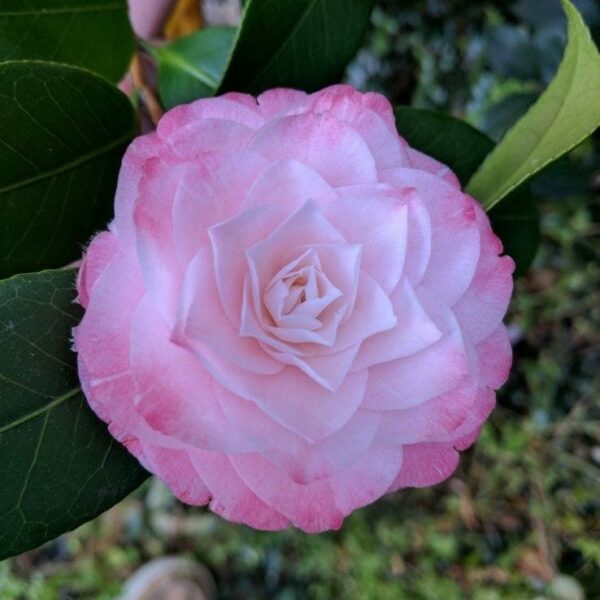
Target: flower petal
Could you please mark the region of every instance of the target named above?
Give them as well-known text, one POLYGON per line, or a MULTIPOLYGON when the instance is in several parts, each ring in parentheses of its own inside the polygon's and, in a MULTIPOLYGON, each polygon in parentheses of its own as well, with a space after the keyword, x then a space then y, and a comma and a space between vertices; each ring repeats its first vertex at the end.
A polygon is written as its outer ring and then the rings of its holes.
POLYGON ((248 269, 246 250, 269 236, 285 217, 285 213, 277 206, 268 205, 252 208, 244 211, 232 218, 211 227, 209 231, 214 257, 214 267, 218 289, 225 311, 232 324, 239 326, 241 314, 240 308, 243 296, 244 283, 248 269))
POLYGON ((94 237, 87 249, 77 275, 78 302, 86 309, 91 295, 97 281, 107 267, 117 254, 119 249, 119 242, 117 237, 112 232, 104 231, 94 237))
POLYGON ((368 146, 374 158, 378 171, 396 167, 409 166, 408 146, 404 140, 399 137, 395 127, 389 128, 389 118, 393 113, 391 106, 385 97, 381 96, 374 102, 373 94, 369 96, 359 92, 349 85, 334 85, 309 96, 312 103, 311 110, 317 113, 330 113, 357 131, 368 146))
POLYGON ((495 406, 495 394, 490 390, 482 386, 474 379, 467 379, 464 384, 445 394, 414 407, 396 411, 390 411, 383 421, 377 438, 382 442, 393 444, 413 444, 421 442, 445 442, 456 441, 480 428, 495 406))
POLYGON ((200 120, 192 121, 171 132, 166 141, 174 154, 184 159, 195 158, 199 160, 204 159, 204 154, 208 152, 221 151, 243 150, 248 145, 254 134, 254 129, 238 122, 219 118, 207 118, 200 120))
POLYGON ((460 191, 462 189, 460 182, 457 177, 450 168, 429 156, 411 148, 408 151, 409 159, 409 163, 412 168, 429 172, 433 175, 442 179, 449 183, 460 191))
POLYGON ((334 348, 340 350, 354 344, 362 342, 375 335, 391 329, 396 326, 398 320, 389 297, 375 280, 367 272, 360 272, 355 302, 352 311, 347 320, 340 325, 337 339, 334 348))
POLYGON ((397 199, 375 199, 368 197, 345 197, 332 202, 323 208, 324 215, 340 232, 348 242, 362 245, 361 268, 369 273, 389 294, 397 284, 403 271, 407 240, 407 208, 405 201, 397 199))
POLYGON ((397 319, 397 323, 394 327, 366 339, 361 346, 359 353, 353 365, 353 370, 358 370, 404 357, 417 353, 432 345, 440 339, 442 334, 434 322, 425 311, 408 280, 404 278, 390 296, 390 301, 397 319))
POLYGON ((481 256, 475 275, 469 288, 453 308, 456 315, 466 336, 475 344, 484 340, 492 334, 501 323, 505 315, 513 291, 513 273, 516 265, 511 258, 506 256, 498 256, 502 251, 502 244, 491 230, 488 218, 482 210, 478 210, 477 214, 480 227, 482 242, 481 256))
POLYGON ((421 488, 438 484, 448 478, 456 470, 459 460, 459 453, 449 444, 436 444, 423 443, 405 446, 404 451, 402 469, 388 491, 393 492, 402 488, 411 487, 421 488))
POLYGON ((251 373, 224 361, 217 355, 212 355, 205 363, 206 367, 221 384, 235 394, 253 402, 277 422, 309 441, 316 441, 333 434, 344 426, 359 408, 362 402, 367 380, 367 371, 350 373, 337 392, 331 392, 315 382, 297 368, 287 367, 279 374, 267 377, 251 373))
POLYGON ((285 367, 266 353, 254 339, 241 336, 225 315, 217 289, 214 273, 212 255, 209 248, 202 248, 192 261, 186 273, 179 305, 177 319, 172 338, 176 343, 191 350, 201 357, 211 356, 204 351, 208 349, 219 354, 224 360, 232 362, 241 368, 258 374, 271 375, 279 372, 285 367))
POLYGON ((240 478, 227 456, 219 453, 196 450, 190 450, 189 455, 192 463, 198 475, 210 491, 212 498, 210 505, 212 511, 233 522, 243 523, 260 530, 274 531, 283 529, 289 526, 289 520, 269 505, 261 500, 240 478))
POLYGON ((180 501, 188 504, 201 506, 207 504, 212 497, 209 490, 197 474, 186 450, 176 450, 154 446, 144 446, 144 453, 152 472, 157 474, 160 479, 165 483, 180 501))
POLYGON ((335 186, 377 182, 376 166, 373 156, 366 143, 358 133, 331 114, 325 113, 320 114, 307 113, 286 117, 269 122, 259 131, 250 146, 271 160, 294 159, 317 171, 330 185, 335 186))
POLYGON ((505 383, 508 378, 512 361, 512 348, 505 325, 500 325, 492 334, 483 341, 477 344, 476 349, 478 355, 481 373, 481 380, 490 388, 495 390, 499 388, 505 383))
POLYGON ((299 114, 305 111, 309 104, 309 95, 302 91, 286 88, 276 88, 264 92, 258 96, 257 101, 260 112, 267 118, 271 119, 295 114, 299 114))
POLYGON ((218 119, 227 120, 238 123, 255 130, 264 125, 265 120, 258 109, 256 101, 252 96, 239 94, 226 94, 217 98, 203 98, 192 103, 178 106, 171 110, 162 117, 157 127, 157 134, 163 140, 168 142, 172 136, 177 134, 181 129, 194 122, 206 119, 218 119))
POLYGON ((171 331, 147 296, 137 309, 133 319, 131 342, 131 365, 136 384, 135 402, 137 410, 153 429, 169 437, 198 448, 226 452, 250 451, 255 449, 251 442, 246 440, 243 431, 235 431, 223 413, 213 394, 211 376, 198 359, 190 352, 169 340, 171 331))
POLYGON ((476 204, 474 200, 449 183, 424 171, 412 169, 398 169, 390 175, 389 181, 399 186, 414 189, 427 208, 431 224, 431 250, 425 274, 421 282, 432 292, 440 296, 448 306, 452 306, 467 290, 473 278, 479 257, 480 249, 479 228, 476 221, 476 204))
POLYGON ((295 483, 285 471, 258 454, 247 454, 231 457, 231 461, 243 481, 264 501, 285 516, 296 526, 311 534, 333 529, 338 529, 347 515, 358 507, 371 503, 382 495, 392 483, 402 463, 402 448, 373 447, 351 466, 330 478, 317 480, 305 485, 295 483))
POLYGON ((168 322, 172 320, 175 313, 182 279, 182 271, 178 261, 173 236, 172 206, 186 167, 171 165, 159 159, 152 159, 145 163, 146 175, 140 180, 138 196, 134 208, 134 218, 136 230, 136 245, 146 290, 151 294, 162 315, 168 322))
POLYGON ((242 210, 272 204, 280 207, 289 215, 301 208, 307 201, 312 200, 321 205, 326 203, 336 198, 336 192, 318 172, 296 160, 290 159, 283 159, 275 162, 260 175, 249 189, 245 197, 242 210))
POLYGON ((234 216, 238 210, 247 190, 267 167, 268 161, 256 153, 240 150, 233 161, 230 154, 212 153, 204 157, 202 161, 188 165, 178 187, 173 204, 173 234, 178 260, 184 270, 199 249, 204 246, 210 246, 209 228, 234 216))
POLYGON ((430 299, 425 303, 422 296, 421 301, 443 335, 438 341, 421 351, 399 359, 374 366, 369 369, 369 382, 365 396, 364 408, 383 410, 403 409, 415 406, 451 390, 458 386, 469 372, 469 362, 465 345, 459 326, 451 311, 441 305, 436 305, 434 300, 430 299))

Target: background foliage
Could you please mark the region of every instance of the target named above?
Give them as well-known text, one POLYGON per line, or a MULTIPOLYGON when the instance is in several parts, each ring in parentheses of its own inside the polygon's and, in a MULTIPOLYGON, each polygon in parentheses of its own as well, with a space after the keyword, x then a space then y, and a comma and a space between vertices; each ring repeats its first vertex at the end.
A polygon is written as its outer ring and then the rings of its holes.
MULTIPOLYGON (((272 535, 229 524, 203 510, 187 508, 174 501, 159 483, 152 480, 130 498, 95 521, 35 551, 0 564, 0 595, 2 599, 53 600, 57 598, 115 598, 127 576, 150 558, 170 553, 194 556, 213 571, 223 598, 325 599, 330 598, 449 600, 457 599, 600 598, 600 216, 600 141, 597 135, 533 182, 542 215, 543 242, 531 273, 519 282, 509 321, 515 346, 515 369, 479 442, 464 458, 460 469, 450 481, 433 489, 403 492, 351 516, 340 532, 313 537, 294 531, 272 535)), ((377 3, 366 45, 347 72, 347 79, 361 88, 382 90, 393 102, 438 109, 463 117, 496 140, 520 117, 553 77, 564 47, 564 26, 558 1, 381 0, 377 3)), ((597 36, 600 32, 600 9, 594 0, 576 2, 597 36)))

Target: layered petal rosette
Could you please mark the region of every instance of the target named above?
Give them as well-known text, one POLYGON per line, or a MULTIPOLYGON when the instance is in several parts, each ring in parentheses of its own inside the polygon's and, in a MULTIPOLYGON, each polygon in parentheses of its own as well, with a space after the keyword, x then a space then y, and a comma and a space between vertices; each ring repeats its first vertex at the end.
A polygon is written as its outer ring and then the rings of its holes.
POLYGON ((460 451, 473 443, 495 403, 495 391, 507 378, 512 351, 502 322, 512 290, 513 260, 502 255, 502 247, 481 207, 464 193, 450 169, 413 149, 397 134, 391 106, 380 94, 361 94, 349 86, 335 86, 311 95, 284 89, 272 90, 256 98, 235 93, 178 107, 164 115, 155 133, 138 138, 127 151, 120 176, 113 223, 90 243, 80 274, 77 290, 86 315, 74 334, 83 388, 92 408, 147 469, 159 476, 183 502, 209 506, 225 518, 266 530, 295 526, 311 533, 338 528, 350 512, 400 488, 427 486, 443 481, 456 469, 460 451))

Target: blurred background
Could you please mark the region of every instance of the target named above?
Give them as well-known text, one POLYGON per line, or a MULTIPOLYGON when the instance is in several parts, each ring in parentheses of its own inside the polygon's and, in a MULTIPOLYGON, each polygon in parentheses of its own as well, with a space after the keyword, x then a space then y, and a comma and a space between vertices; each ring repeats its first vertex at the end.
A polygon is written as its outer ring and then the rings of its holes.
MULTIPOLYGON (((428 490, 404 490, 350 516, 340 532, 312 536, 296 531, 270 534, 231 524, 201 509, 182 506, 158 480, 150 480, 131 497, 93 522, 36 550, 0 564, 0 596, 2 600, 118 599, 127 578, 149 560, 166 555, 189 557, 205 565, 216 580, 219 598, 292 600, 307 599, 395 600, 600 599, 600 136, 595 136, 533 182, 542 216, 543 242, 530 274, 518 282, 508 322, 516 353, 512 378, 499 395, 499 403, 477 444, 463 456, 461 467, 449 482, 428 490)), ((393 102, 448 112, 466 120, 498 140, 532 104, 554 75, 565 45, 565 27, 559 0, 379 0, 372 16, 372 25, 363 49, 347 70, 346 79, 360 89, 381 91, 393 102)), ((205 20, 230 21, 239 15, 236 5, 205 1, 205 20)), ((575 1, 600 41, 600 3, 596 0, 575 1)))

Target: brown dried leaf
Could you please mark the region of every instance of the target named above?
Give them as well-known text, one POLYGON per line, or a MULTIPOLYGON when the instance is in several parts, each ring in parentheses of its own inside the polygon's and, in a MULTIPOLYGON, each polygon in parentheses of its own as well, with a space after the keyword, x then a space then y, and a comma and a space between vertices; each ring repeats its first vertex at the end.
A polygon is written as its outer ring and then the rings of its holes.
POLYGON ((201 0, 177 0, 173 9, 164 27, 164 38, 168 40, 172 40, 192 33, 202 28, 203 24, 201 5, 201 0))

